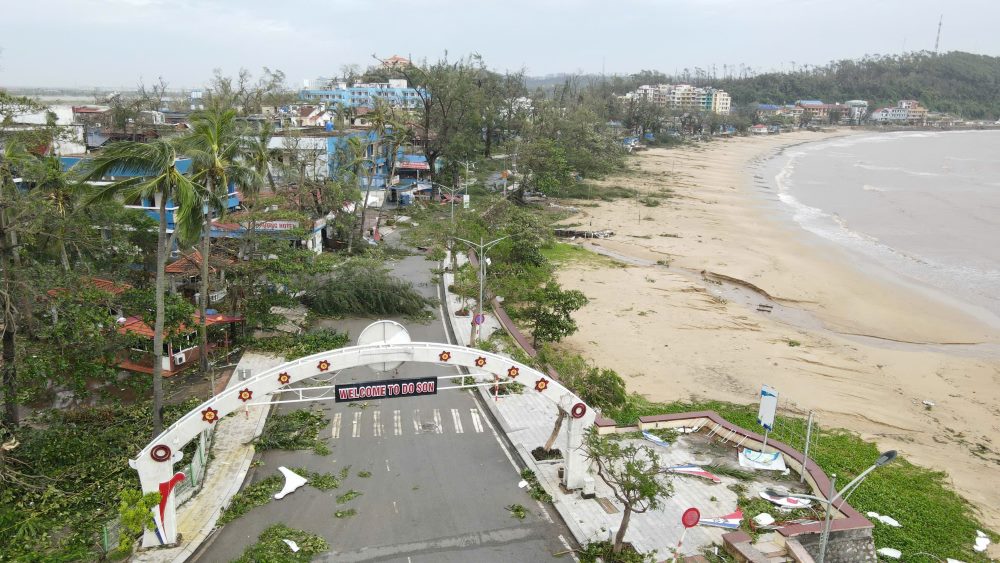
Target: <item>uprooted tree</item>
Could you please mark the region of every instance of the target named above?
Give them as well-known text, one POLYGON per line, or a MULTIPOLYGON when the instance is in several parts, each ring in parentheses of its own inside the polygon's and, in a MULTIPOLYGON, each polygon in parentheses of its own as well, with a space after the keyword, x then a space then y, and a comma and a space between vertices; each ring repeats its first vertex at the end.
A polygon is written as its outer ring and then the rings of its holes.
POLYGON ((614 540, 613 553, 620 553, 624 544, 624 538, 632 513, 642 513, 659 507, 664 499, 672 495, 673 487, 661 474, 658 456, 650 447, 625 442, 613 436, 606 437, 597 433, 596 428, 591 427, 586 434, 583 445, 587 458, 594 463, 602 481, 611 488, 616 499, 624 505, 622 520, 614 540))

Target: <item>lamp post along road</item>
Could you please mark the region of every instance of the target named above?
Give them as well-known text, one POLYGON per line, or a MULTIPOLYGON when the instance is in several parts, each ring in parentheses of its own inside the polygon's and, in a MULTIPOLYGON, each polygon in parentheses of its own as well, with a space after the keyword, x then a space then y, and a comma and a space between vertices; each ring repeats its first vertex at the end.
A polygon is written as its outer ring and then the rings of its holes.
MULTIPOLYGON (((459 191, 467 191, 467 186, 459 188, 446 186, 437 182, 429 181, 432 186, 436 186, 445 191, 450 195, 450 238, 453 239, 455 234, 454 216, 455 194, 459 191)), ((449 240, 449 251, 451 255, 452 263, 452 270, 454 274, 456 269, 454 250, 452 247, 451 240, 449 240)))
POLYGON ((495 245, 511 236, 511 234, 488 242, 483 242, 482 236, 478 244, 455 236, 455 240, 465 243, 477 250, 477 256, 479 260, 479 298, 477 304, 477 310, 476 314, 473 318, 473 326, 470 337, 470 347, 475 346, 480 325, 475 322, 483 312, 484 291, 486 267, 486 252, 495 245))
POLYGON ((814 500, 821 503, 826 507, 823 531, 821 536, 818 563, 824 563, 832 519, 832 512, 834 503, 843 497, 840 504, 841 508, 851 494, 864 480, 872 471, 889 463, 895 459, 897 455, 896 450, 890 450, 881 454, 873 464, 845 486, 839 493, 835 493, 836 474, 831 474, 831 482, 828 497, 824 498, 812 495, 787 492, 782 488, 771 488, 764 491, 774 496, 784 496, 814 500))

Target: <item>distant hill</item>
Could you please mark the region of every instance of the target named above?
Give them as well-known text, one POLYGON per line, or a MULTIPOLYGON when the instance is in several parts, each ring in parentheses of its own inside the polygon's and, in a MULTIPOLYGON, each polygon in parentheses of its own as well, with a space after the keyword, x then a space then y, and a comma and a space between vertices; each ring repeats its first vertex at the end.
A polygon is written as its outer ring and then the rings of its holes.
POLYGON ((736 106, 758 102, 780 104, 802 99, 820 99, 830 102, 841 102, 853 99, 867 100, 875 106, 893 104, 902 99, 916 99, 933 111, 953 113, 968 119, 998 119, 1000 114, 1000 58, 957 51, 943 54, 919 52, 885 56, 870 56, 857 60, 843 60, 793 73, 772 72, 742 77, 711 78, 704 74, 700 76, 670 76, 650 70, 631 75, 593 75, 557 74, 540 77, 525 77, 529 91, 541 86, 545 91, 570 80, 581 86, 603 84, 607 93, 623 94, 642 84, 669 83, 690 83, 721 88, 730 93, 736 106))
POLYGON ((892 56, 872 56, 857 60, 844 60, 798 73, 768 73, 747 78, 716 81, 716 86, 728 91, 736 104, 761 103, 786 103, 801 99, 820 99, 831 102, 841 102, 851 99, 862 99, 878 105, 892 104, 901 99, 916 99, 933 111, 954 113, 968 119, 997 119, 1000 115, 1000 58, 955 51, 938 55, 926 51, 892 56))

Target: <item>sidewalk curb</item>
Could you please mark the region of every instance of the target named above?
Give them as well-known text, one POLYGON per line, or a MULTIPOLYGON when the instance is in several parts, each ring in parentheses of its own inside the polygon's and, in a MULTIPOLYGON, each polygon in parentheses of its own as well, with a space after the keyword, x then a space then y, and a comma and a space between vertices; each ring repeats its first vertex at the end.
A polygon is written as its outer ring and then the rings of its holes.
MULTIPOLYGON (((508 448, 516 452, 522 467, 532 470, 540 480, 546 481, 545 488, 554 497, 551 504, 559 518, 573 536, 579 545, 585 545, 590 539, 572 519, 570 512, 565 505, 565 501, 556 498, 556 494, 561 494, 557 484, 555 487, 544 478, 531 454, 523 445, 515 443, 509 435, 515 431, 499 411, 496 402, 487 387, 478 387, 474 393, 478 402, 486 408, 485 412, 503 435, 502 438, 508 448)), ((454 325, 456 318, 452 313, 448 296, 446 277, 450 274, 443 274, 441 278, 440 289, 443 305, 443 312, 448 315, 447 329, 450 338, 454 341, 458 332, 454 325)), ((446 262, 442 261, 442 269, 446 262)))

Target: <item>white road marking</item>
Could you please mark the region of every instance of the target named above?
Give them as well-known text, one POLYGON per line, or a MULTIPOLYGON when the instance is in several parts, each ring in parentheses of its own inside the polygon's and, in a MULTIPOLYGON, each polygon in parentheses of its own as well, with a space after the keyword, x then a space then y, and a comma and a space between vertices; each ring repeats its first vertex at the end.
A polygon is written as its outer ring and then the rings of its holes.
POLYGON ((442 434, 443 430, 442 421, 439 409, 434 409, 433 411, 435 427, 435 433, 442 434))
POLYGON ((394 426, 394 435, 398 436, 402 435, 402 428, 400 410, 393 410, 394 426))
POLYGON ((452 408, 451 411, 455 428, 456 433, 460 434, 463 433, 463 429, 462 422, 460 417, 459 410, 452 408))
POLYGON ((393 501, 393 508, 395 513, 398 514, 399 514, 399 512, 396 501, 393 501))
POLYGON ((373 411, 374 418, 373 429, 375 437, 381 437, 383 433, 383 427, 380 420, 380 411, 376 410, 377 411, 373 411))
POLYGON ((335 413, 332 424, 332 431, 331 429, 332 438, 336 439, 339 438, 340 432, 340 427, 342 419, 342 414, 338 412, 339 413, 335 413))
POLYGON ((355 412, 353 419, 353 424, 352 437, 360 437, 360 425, 362 414, 361 412, 355 412))
POLYGON ((415 434, 420 434, 421 429, 420 414, 419 408, 413 411, 413 420, 414 430, 415 434))
POLYGON ((546 509, 545 505, 540 501, 536 500, 536 504, 537 504, 543 517, 547 522, 552 523, 553 521, 551 517, 546 509))
POLYGON ((391 472, 390 466, 389 464, 389 460, 385 460, 386 466, 386 468, 387 472, 391 472))
POLYGON ((494 436, 496 441, 516 472, 519 473, 520 469, 500 438, 496 429, 488 416, 486 418, 485 416, 486 422, 494 436))
POLYGON ((479 413, 478 408, 471 408, 470 411, 474 429, 478 433, 482 433, 484 429, 482 423, 479 413))
POLYGON ((569 553, 573 560, 577 563, 579 563, 579 559, 574 552, 568 542, 564 536, 560 534, 558 537, 559 540, 569 553))

